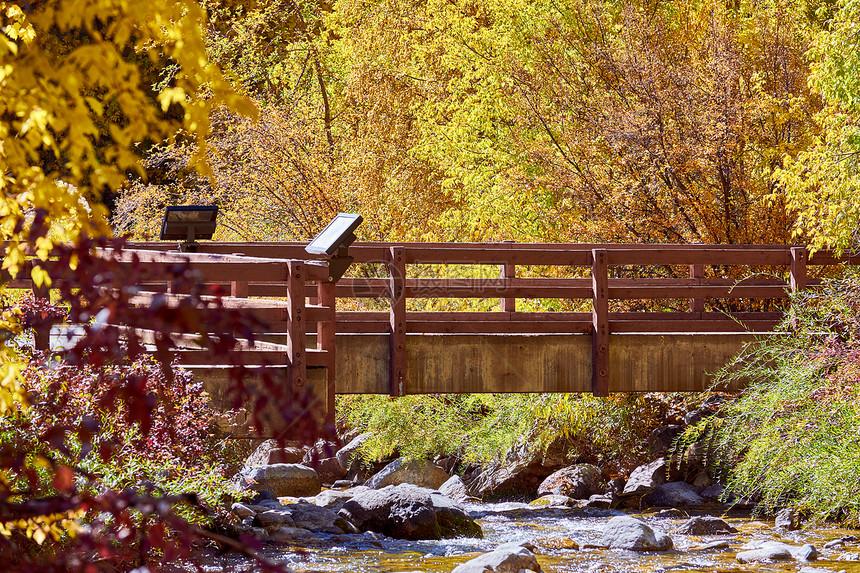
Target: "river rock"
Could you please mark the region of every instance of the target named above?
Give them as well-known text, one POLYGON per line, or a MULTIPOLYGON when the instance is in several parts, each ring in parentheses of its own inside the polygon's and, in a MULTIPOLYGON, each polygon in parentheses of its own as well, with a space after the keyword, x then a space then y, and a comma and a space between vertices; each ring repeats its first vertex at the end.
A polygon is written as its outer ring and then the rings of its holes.
POLYGON ((243 469, 236 477, 240 487, 259 491, 267 490, 277 497, 290 496, 297 497, 317 495, 321 490, 321 484, 318 474, 313 469, 300 464, 273 464, 262 466, 256 466, 243 469))
POLYGON ((254 511, 246 505, 238 502, 232 504, 231 509, 232 513, 241 519, 248 517, 252 517, 256 515, 256 512, 254 511))
POLYGON ((671 508, 667 509, 663 509, 653 515, 657 518, 668 519, 686 519, 690 516, 685 512, 679 509, 675 508, 671 508))
POLYGON ((711 503, 715 503, 720 502, 722 496, 724 492, 724 486, 719 483, 713 483, 702 490, 700 494, 702 498, 711 503))
POLYGON ((283 526, 269 534, 268 538, 272 541, 283 543, 288 543, 313 536, 312 532, 306 529, 287 526, 283 526))
POLYGON ((652 431, 648 438, 648 443, 649 453, 652 458, 666 456, 671 448, 674 441, 684 430, 683 426, 679 425, 665 425, 657 428, 652 431))
POLYGON ((545 495, 534 500, 527 504, 531 507, 571 507, 575 505, 575 500, 570 497, 562 495, 555 495, 551 494, 549 495, 545 495))
POLYGON ((768 561, 784 561, 793 559, 799 561, 811 561, 818 558, 818 553, 814 546, 808 544, 801 546, 792 546, 784 543, 773 541, 764 542, 754 541, 741 546, 746 550, 737 554, 736 559, 742 563, 748 563, 768 561))
POLYGON ((539 485, 538 492, 539 497, 549 494, 566 496, 576 499, 587 499, 592 495, 603 493, 601 485, 601 470, 592 464, 577 464, 557 471, 550 475, 539 485))
POLYGON ((684 418, 684 423, 689 426, 695 425, 707 417, 713 416, 716 410, 714 408, 704 407, 688 412, 684 418))
POLYGON ((313 498, 312 501, 315 505, 337 511, 349 500, 355 495, 346 491, 327 490, 322 492, 313 498))
POLYGON ((329 484, 333 484, 338 481, 343 479, 347 475, 347 471, 340 463, 336 457, 328 457, 320 460, 314 467, 323 483, 329 484))
POLYGON ((439 492, 457 502, 461 503, 470 499, 466 486, 460 477, 456 475, 449 478, 446 482, 439 487, 439 492))
POLYGON ((359 461, 358 455, 358 451, 362 444, 368 440, 372 435, 369 433, 363 433, 350 440, 344 447, 337 451, 336 457, 341 466, 348 471, 351 469, 353 464, 359 461))
POLYGON ((802 524, 801 516, 797 510, 793 508, 786 508, 778 512, 775 518, 775 527, 778 529, 782 529, 792 531, 800 529, 802 524))
POLYGON ((503 544, 491 552, 481 555, 454 568, 451 573, 514 573, 533 572, 540 573, 542 570, 533 552, 534 547, 530 547, 522 544, 503 544))
POLYGON ((306 452, 301 463, 310 467, 321 460, 334 457, 339 449, 339 444, 335 442, 320 439, 306 452))
POLYGON ((272 439, 262 442, 256 449, 245 461, 244 467, 248 468, 256 466, 270 465, 284 463, 301 463, 305 453, 302 449, 295 447, 281 446, 277 440, 272 439))
POLYGON ((666 483, 667 467, 665 458, 659 458, 653 462, 640 466, 633 470, 624 488, 622 494, 640 493, 644 494, 665 483, 666 483))
POLYGON ((586 503, 585 507, 596 509, 610 509, 612 505, 613 499, 611 495, 592 495, 586 503))
POLYGON ((410 484, 434 490, 439 489, 449 478, 442 468, 426 460, 413 460, 409 461, 401 457, 388 464, 363 484, 372 489, 379 489, 391 485, 410 484))
POLYGON ((291 512, 285 509, 266 509, 257 513, 254 518, 256 523, 262 527, 267 529, 276 529, 283 526, 292 527, 296 525, 292 517, 291 512))
POLYGON ((284 506, 290 513, 296 527, 303 528, 312 531, 316 531, 335 534, 348 533, 359 533, 356 528, 332 510, 327 508, 307 503, 299 503, 284 506))
POLYGON ((730 545, 727 540, 719 540, 710 543, 690 548, 690 551, 699 551, 701 552, 717 550, 725 550, 729 549, 730 545))
POLYGON ((842 561, 860 561, 860 552, 845 552, 838 556, 837 560, 842 561))
MULTIPOLYGON (((421 539, 438 539, 457 536, 464 526, 460 525, 453 530, 443 527, 455 521, 454 510, 433 497, 445 498, 440 494, 409 484, 387 486, 378 490, 370 490, 360 493, 344 504, 338 514, 362 531, 372 531, 396 538, 416 540, 421 539), (441 512, 445 516, 436 516, 441 512)), ((462 514, 458 514, 458 518, 463 515, 472 520, 460 507, 462 514)), ((451 505, 459 508, 452 500, 451 505)))
POLYGON ((652 492, 643 498, 643 502, 656 507, 688 507, 701 505, 706 502, 695 490, 692 486, 684 482, 669 482, 655 488, 652 492))
POLYGON ((603 539, 603 545, 612 548, 617 548, 638 551, 666 551, 673 548, 673 541, 670 537, 660 532, 655 531, 642 521, 626 516, 616 516, 609 520, 604 530, 603 539))
POLYGON ((464 481, 471 496, 486 500, 510 498, 522 498, 535 499, 538 488, 545 478, 557 470, 570 465, 567 451, 569 447, 565 440, 556 440, 542 453, 536 450, 535 441, 530 439, 524 439, 506 453, 505 459, 492 462, 483 469, 464 481))
POLYGON ((698 516, 690 519, 679 527, 675 532, 684 535, 715 535, 727 533, 736 533, 737 529, 732 526, 722 519, 712 516, 698 516))
POLYGON ((846 570, 843 569, 836 572, 832 570, 816 567, 802 567, 798 573, 846 573, 846 570))

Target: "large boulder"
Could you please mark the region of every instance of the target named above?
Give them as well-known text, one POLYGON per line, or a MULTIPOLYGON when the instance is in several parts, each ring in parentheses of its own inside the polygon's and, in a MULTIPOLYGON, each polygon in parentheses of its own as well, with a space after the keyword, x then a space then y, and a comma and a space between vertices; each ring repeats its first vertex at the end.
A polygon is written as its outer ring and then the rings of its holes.
POLYGON ((338 443, 320 439, 305 453, 302 463, 309 466, 317 463, 321 460, 334 457, 339 449, 338 443))
POLYGON ((251 455, 245 461, 244 467, 248 468, 256 466, 270 465, 284 463, 301 463, 305 453, 302 449, 296 447, 282 446, 277 440, 271 439, 265 441, 259 445, 251 455))
POLYGON ((714 535, 730 533, 736 533, 737 529, 718 517, 710 516, 698 516, 690 519, 678 528, 675 533, 687 535, 714 535))
POLYGON ((319 440, 306 452, 302 461, 303 465, 313 468, 318 474, 322 482, 326 484, 331 484, 343 478, 347 475, 347 471, 341 464, 335 455, 338 450, 338 444, 335 442, 319 440))
POLYGON ((241 488, 259 491, 268 491, 277 497, 290 496, 297 497, 317 495, 321 490, 321 482, 319 476, 313 469, 300 464, 270 464, 272 465, 256 466, 245 468, 238 474, 237 479, 238 484, 241 488))
POLYGON ((706 502, 695 490, 692 486, 684 482, 670 482, 660 485, 644 497, 642 501, 649 505, 657 507, 691 507, 705 504, 706 502))
POLYGON ((358 451, 362 444, 368 440, 372 435, 369 433, 363 433, 350 440, 344 447, 337 451, 336 457, 341 466, 348 471, 351 469, 353 464, 359 461, 358 455, 358 451))
POLYGON ((640 493, 644 494, 667 482, 667 466, 665 458, 660 458, 650 463, 640 466, 634 469, 626 483, 622 493, 627 494, 640 493))
POLYGON ((433 508, 443 536, 447 538, 456 537, 483 538, 483 533, 481 527, 477 524, 465 510, 451 499, 442 494, 433 491, 430 495, 433 508))
POLYGON ((604 493, 601 484, 601 471, 596 466, 589 464, 577 464, 557 471, 550 475, 539 485, 538 492, 539 497, 549 494, 566 496, 575 499, 587 499, 593 495, 604 493))
POLYGON ((667 455, 677 437, 684 431, 684 427, 680 425, 665 425, 657 428, 652 431, 648 438, 649 455, 653 458, 667 455))
POLYGON ((555 441, 544 451, 537 450, 533 440, 525 439, 509 450, 504 459, 491 462, 481 471, 474 474, 465 482, 471 496, 486 500, 510 498, 535 498, 540 484, 553 472, 569 465, 571 461, 567 453, 568 445, 563 439, 555 441))
POLYGON ((655 531, 642 521, 626 516, 619 516, 611 518, 605 527, 603 537, 603 545, 608 547, 638 551, 666 551, 673 549, 673 541, 670 537, 660 532, 655 531))
POLYGON ((311 466, 316 470, 322 482, 328 484, 333 484, 337 481, 342 479, 347 475, 347 471, 340 463, 336 457, 330 457, 319 460, 311 466))
POLYGON ((523 573, 533 572, 538 573, 542 571, 531 547, 521 544, 510 543, 500 546, 493 551, 479 556, 454 568, 452 573, 523 573))
POLYGON ((407 460, 401 457, 388 464, 380 471, 365 482, 366 486, 376 490, 389 485, 410 484, 434 490, 439 489, 449 478, 443 469, 429 461, 423 460, 407 460))
POLYGON ((408 484, 386 486, 378 490, 370 490, 360 493, 344 504, 338 514, 362 531, 371 531, 396 538, 416 540, 421 539, 438 539, 454 537, 463 534, 464 525, 457 520, 466 519, 473 521, 464 510, 451 501, 449 505, 439 498, 446 498, 427 489, 408 484))

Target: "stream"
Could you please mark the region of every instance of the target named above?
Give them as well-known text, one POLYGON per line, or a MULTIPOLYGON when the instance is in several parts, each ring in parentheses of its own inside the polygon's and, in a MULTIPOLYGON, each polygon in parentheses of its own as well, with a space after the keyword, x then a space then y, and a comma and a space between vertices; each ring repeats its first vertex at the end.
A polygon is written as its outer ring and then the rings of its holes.
MULTIPOLYGON (((628 514, 646 521, 652 528, 671 534, 675 547, 673 551, 647 553, 599 548, 604 526, 611 517, 625 514, 619 511, 569 508, 535 508, 523 503, 463 504, 483 528, 485 539, 464 538, 436 541, 404 541, 370 533, 359 535, 320 535, 299 545, 268 545, 264 551, 266 558, 286 564, 297 573, 360 572, 449 572, 457 565, 508 542, 531 542, 536 548, 535 553, 545 573, 673 572, 773 572, 798 571, 805 566, 819 567, 835 572, 860 573, 860 561, 839 561, 843 554, 860 552, 860 540, 844 542, 844 546, 825 548, 825 543, 845 537, 859 537, 857 531, 842 529, 834 525, 824 525, 792 532, 774 530, 773 521, 761 520, 744 515, 719 515, 737 529, 739 533, 708 536, 690 536, 670 533, 686 521, 686 517, 668 518, 656 516, 656 511, 628 514), (800 563, 795 561, 759 564, 739 564, 735 558, 742 545, 752 540, 780 541, 794 545, 813 544, 820 554, 818 562, 800 563), (698 546, 721 540, 729 541, 729 550, 695 550, 698 546)), ((217 572, 227 565, 252 572, 252 567, 236 559, 208 567, 206 571, 217 572)), ((688 515, 709 515, 704 511, 690 511, 688 515)))

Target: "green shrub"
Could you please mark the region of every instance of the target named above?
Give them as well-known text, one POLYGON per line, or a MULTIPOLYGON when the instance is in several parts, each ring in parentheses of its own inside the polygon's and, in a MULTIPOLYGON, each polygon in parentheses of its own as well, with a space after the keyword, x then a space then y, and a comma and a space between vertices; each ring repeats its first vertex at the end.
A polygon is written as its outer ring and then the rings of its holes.
MULTIPOLYGON (((717 383, 748 381, 738 400, 723 408, 723 418, 715 426, 716 464, 733 494, 759 500, 760 511, 770 512, 790 504, 814 519, 838 518, 851 525, 860 525, 860 282, 855 274, 841 280, 829 281, 820 289, 799 294, 792 300, 791 309, 777 333, 749 346, 717 376, 717 383)), ((699 430, 691 429, 687 438, 699 430)))
POLYGON ((596 398, 587 394, 484 394, 450 395, 435 394, 407 396, 395 399, 384 396, 340 396, 337 408, 341 427, 371 433, 372 437, 361 448, 365 460, 378 460, 396 453, 411 458, 421 458, 455 454, 470 463, 485 463, 504 456, 511 447, 526 440, 538 450, 544 449, 558 438, 563 438, 580 459, 608 465, 610 473, 628 470, 645 459, 647 435, 666 420, 679 396, 651 394, 617 394, 610 398, 596 398))

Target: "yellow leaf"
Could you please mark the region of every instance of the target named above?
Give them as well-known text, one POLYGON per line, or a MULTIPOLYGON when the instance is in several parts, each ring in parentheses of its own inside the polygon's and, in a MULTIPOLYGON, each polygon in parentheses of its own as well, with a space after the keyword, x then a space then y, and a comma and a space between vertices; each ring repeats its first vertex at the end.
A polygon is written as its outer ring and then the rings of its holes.
POLYGON ((36 287, 49 286, 51 285, 51 281, 49 275, 47 271, 41 267, 35 266, 31 272, 31 277, 33 282, 36 287))

